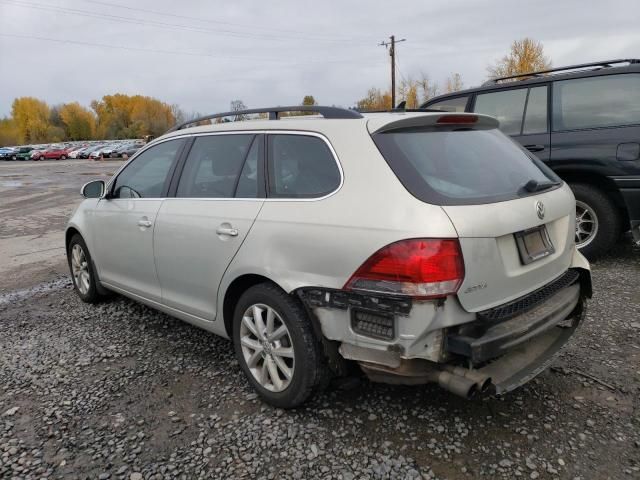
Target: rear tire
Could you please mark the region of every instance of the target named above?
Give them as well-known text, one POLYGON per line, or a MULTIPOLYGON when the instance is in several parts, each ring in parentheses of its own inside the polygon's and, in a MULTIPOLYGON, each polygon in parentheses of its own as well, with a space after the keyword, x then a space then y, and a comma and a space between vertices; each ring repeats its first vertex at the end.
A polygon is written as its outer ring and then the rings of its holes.
POLYGON ((589 184, 574 183, 570 185, 576 199, 576 246, 580 249, 581 253, 591 260, 595 259, 606 253, 613 247, 620 236, 622 220, 620 211, 609 197, 601 190, 589 184))
POLYGON ((60 160, 65 160, 66 158, 66 156, 65 155, 61 155, 60 158, 60 160))
POLYGON ((323 361, 320 343, 314 334, 311 323, 300 303, 273 284, 263 283, 252 287, 242 294, 235 308, 232 335, 237 359, 250 384, 265 402, 279 408, 294 408, 306 401, 317 387, 322 378, 323 361))

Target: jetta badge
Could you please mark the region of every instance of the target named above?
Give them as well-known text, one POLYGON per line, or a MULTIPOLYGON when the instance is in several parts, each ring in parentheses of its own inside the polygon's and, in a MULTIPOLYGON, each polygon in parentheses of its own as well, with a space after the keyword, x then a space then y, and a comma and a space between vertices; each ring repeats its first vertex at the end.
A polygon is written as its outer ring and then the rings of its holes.
POLYGON ((544 219, 545 213, 545 209, 544 205, 541 201, 537 201, 535 205, 535 207, 537 215, 541 220, 544 219))

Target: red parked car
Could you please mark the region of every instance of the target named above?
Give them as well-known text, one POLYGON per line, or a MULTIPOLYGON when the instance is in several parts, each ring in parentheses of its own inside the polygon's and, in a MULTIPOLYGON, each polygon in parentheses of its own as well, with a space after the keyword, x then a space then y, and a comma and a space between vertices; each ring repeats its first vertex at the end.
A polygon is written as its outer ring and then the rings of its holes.
POLYGON ((41 153, 38 159, 42 160, 45 159, 54 159, 58 160, 59 159, 63 160, 67 158, 70 150, 73 148, 66 147, 61 145, 54 145, 49 148, 41 152, 41 153))

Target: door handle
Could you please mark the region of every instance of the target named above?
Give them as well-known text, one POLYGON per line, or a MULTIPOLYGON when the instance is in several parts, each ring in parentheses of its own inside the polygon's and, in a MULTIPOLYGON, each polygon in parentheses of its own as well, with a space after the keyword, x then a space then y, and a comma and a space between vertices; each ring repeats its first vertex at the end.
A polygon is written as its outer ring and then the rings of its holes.
POLYGON ((141 218, 138 222, 138 226, 147 228, 152 226, 152 222, 148 220, 142 219, 141 218))
POLYGON ((223 226, 216 228, 216 233, 219 235, 224 235, 231 236, 233 237, 238 236, 238 230, 234 228, 228 227, 221 227, 223 226))
POLYGON ((537 152, 542 151, 546 148, 542 145, 525 145, 524 147, 528 150, 532 152, 537 152))

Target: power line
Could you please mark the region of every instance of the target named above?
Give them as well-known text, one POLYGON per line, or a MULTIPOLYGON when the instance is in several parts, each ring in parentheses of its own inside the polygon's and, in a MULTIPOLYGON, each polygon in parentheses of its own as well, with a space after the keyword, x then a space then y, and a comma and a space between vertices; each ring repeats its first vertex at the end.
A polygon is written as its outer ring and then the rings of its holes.
POLYGON ((350 58, 319 60, 300 62, 288 62, 278 58, 223 55, 216 55, 204 52, 197 52, 169 50, 106 44, 66 39, 59 39, 47 37, 0 32, 0 36, 37 40, 51 42, 80 45, 85 46, 150 53, 155 53, 186 56, 193 56, 206 57, 220 59, 230 59, 275 62, 285 64, 299 65, 324 63, 339 63, 343 62, 356 63, 372 63, 378 60, 373 58, 367 59, 356 59, 350 58))
MULTIPOLYGON (((174 18, 179 18, 201 22, 223 25, 256 30, 275 31, 282 33, 301 34, 308 38, 312 38, 324 41, 333 41, 337 42, 350 41, 359 41, 353 38, 342 38, 335 36, 330 37, 316 34, 297 30, 285 29, 253 25, 242 24, 233 22, 223 21, 177 14, 173 13, 144 9, 121 4, 95 0, 78 0, 88 3, 124 9, 139 12, 174 18)), ((368 42, 370 38, 361 37, 361 42, 368 42)))
POLYGON ((380 42, 379 46, 389 47, 389 54, 391 58, 391 106, 393 109, 396 105, 395 98, 395 73, 396 69, 395 64, 395 47, 397 43, 407 41, 404 39, 396 40, 394 35, 390 35, 390 42, 380 42))
POLYGON ((216 29, 180 24, 163 22, 155 20, 135 18, 72 8, 54 6, 45 4, 20 0, 0 0, 0 2, 16 6, 38 10, 99 19, 121 23, 122 22, 132 24, 174 29, 193 32, 228 36, 239 38, 247 38, 264 40, 285 41, 295 40, 343 42, 343 40, 285 36, 262 33, 244 32, 226 29, 216 29))

